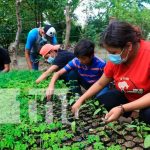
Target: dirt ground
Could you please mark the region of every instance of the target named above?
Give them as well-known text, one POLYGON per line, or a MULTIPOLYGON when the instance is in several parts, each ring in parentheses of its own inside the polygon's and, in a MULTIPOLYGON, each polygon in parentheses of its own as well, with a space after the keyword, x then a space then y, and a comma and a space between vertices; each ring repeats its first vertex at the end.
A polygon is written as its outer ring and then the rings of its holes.
MULTIPOLYGON (((11 71, 12 69, 23 70, 28 70, 28 68, 26 60, 24 56, 17 56, 18 65, 17 68, 13 68, 12 63, 11 64, 11 71)), ((47 69, 49 66, 49 64, 45 63, 42 61, 40 61, 39 66, 39 70, 43 70, 41 71, 47 70, 47 69)), ((11 56, 11 60, 12 62, 12 58, 11 56)))

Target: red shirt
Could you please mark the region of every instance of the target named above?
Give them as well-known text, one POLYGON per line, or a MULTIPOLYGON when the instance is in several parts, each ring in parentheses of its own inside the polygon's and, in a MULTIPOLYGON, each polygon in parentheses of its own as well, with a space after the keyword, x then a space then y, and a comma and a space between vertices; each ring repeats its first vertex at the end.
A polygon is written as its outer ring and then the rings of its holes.
POLYGON ((130 101, 133 101, 137 99, 150 92, 150 41, 145 41, 141 40, 139 49, 135 59, 133 60, 132 64, 128 65, 128 66, 125 64, 124 63, 120 64, 113 64, 112 62, 108 61, 104 70, 104 73, 106 76, 114 79, 116 88, 121 91, 124 91, 125 93, 126 98, 130 101))

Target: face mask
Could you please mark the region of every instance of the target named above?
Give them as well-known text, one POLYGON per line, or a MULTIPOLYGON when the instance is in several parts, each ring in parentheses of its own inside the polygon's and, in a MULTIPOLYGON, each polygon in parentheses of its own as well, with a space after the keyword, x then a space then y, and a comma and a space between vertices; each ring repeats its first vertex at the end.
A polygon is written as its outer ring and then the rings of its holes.
POLYGON ((55 58, 51 57, 50 56, 47 60, 48 63, 52 64, 53 63, 55 58))
POLYGON ((127 61, 128 56, 129 52, 129 50, 127 55, 125 59, 124 57, 122 60, 121 56, 124 50, 121 50, 123 51, 119 54, 108 54, 108 58, 112 63, 116 64, 120 64, 127 61))

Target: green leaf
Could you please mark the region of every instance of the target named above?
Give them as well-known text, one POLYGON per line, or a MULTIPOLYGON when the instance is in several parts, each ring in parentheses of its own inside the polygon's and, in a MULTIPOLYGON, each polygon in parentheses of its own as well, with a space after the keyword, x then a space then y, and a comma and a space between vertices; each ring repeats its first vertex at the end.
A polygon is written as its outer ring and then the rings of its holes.
POLYGON ((94 113, 93 115, 97 115, 101 110, 101 108, 98 108, 94 113))
POLYGON ((72 105, 75 101, 75 99, 70 99, 69 101, 69 105, 72 105))
POLYGON ((143 127, 143 130, 146 131, 150 131, 150 127, 143 127))
POLYGON ((150 148, 150 135, 147 135, 144 141, 144 148, 150 148))
POLYGON ((95 105, 98 106, 99 106, 99 101, 94 102, 95 105))
POLYGON ((41 138, 43 138, 41 139, 45 141, 49 140, 49 134, 48 133, 44 133, 45 134, 42 134, 41 138))
POLYGON ((74 120, 71 124, 71 128, 74 133, 76 132, 76 122, 74 120))

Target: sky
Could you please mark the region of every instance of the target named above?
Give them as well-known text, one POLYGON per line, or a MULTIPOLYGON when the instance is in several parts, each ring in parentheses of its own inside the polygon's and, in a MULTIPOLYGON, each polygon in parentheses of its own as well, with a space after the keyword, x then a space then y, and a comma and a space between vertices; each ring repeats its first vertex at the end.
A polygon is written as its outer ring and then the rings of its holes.
MULTIPOLYGON (((74 13, 75 13, 78 18, 78 23, 80 23, 83 27, 85 25, 87 17, 86 12, 87 14, 86 9, 86 4, 87 4, 92 1, 96 1, 94 0, 83 0, 77 8, 74 13)), ((96 15, 98 11, 95 9, 93 12, 93 16, 95 14, 96 15)))

